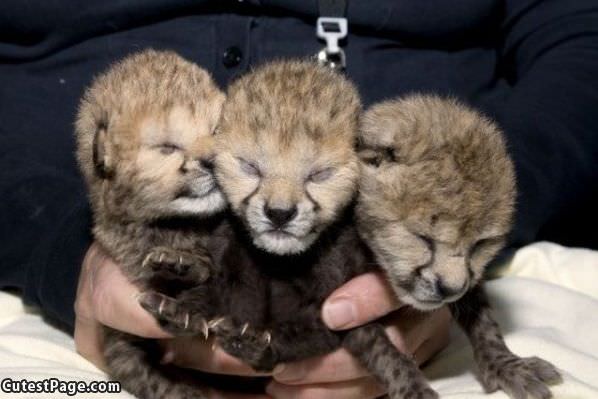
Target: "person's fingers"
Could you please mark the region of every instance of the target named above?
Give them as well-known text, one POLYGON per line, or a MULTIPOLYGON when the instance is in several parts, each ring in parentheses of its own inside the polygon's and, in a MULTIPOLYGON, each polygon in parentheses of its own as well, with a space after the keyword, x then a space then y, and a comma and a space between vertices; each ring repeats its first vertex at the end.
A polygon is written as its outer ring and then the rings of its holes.
POLYGON ((102 326, 97 322, 93 316, 93 305, 91 301, 91 278, 89 278, 89 274, 92 263, 98 258, 98 250, 97 245, 92 244, 86 255, 82 264, 82 268, 78 283, 75 304, 74 306, 76 315, 75 320, 74 336, 75 346, 78 353, 99 368, 105 369, 105 364, 102 351, 103 343, 103 335, 102 326))
MULTIPOLYGON (((120 269, 101 249, 98 245, 94 244, 89 250, 83 263, 77 291, 75 307, 76 314, 75 327, 75 340, 77 352, 100 368, 106 368, 102 351, 103 325, 133 334, 149 338, 167 338, 171 336, 162 330, 154 318, 141 307, 137 300, 139 293, 138 289, 128 281, 120 269)), ((257 375, 250 367, 219 349, 211 350, 211 343, 198 339, 171 339, 172 345, 166 345, 165 360, 187 367, 193 367, 210 372, 240 375, 257 375)), ((210 389, 208 397, 218 399, 268 399, 267 395, 245 395, 225 393, 210 389)))
POLYGON ((272 376, 275 380, 288 385, 295 385, 321 383, 328 383, 358 379, 366 376, 369 374, 349 352, 345 349, 341 348, 329 354, 300 361, 282 365, 279 370, 272 376))
POLYGON ((413 358, 418 366, 425 363, 442 350, 449 344, 450 339, 450 335, 449 328, 442 329, 437 333, 427 340, 423 341, 413 354, 413 358))
POLYGON ((89 288, 89 293, 93 315, 97 321, 109 327, 135 335, 148 338, 166 338, 172 336, 161 329, 156 319, 142 308, 137 299, 140 291, 126 277, 119 266, 99 249, 88 270, 89 288))
POLYGON ((219 347, 213 345, 213 340, 204 340, 203 338, 191 337, 181 337, 161 341, 164 351, 163 362, 172 363, 180 367, 195 369, 214 374, 223 374, 245 376, 259 376, 270 375, 270 373, 258 373, 249 366, 238 359, 228 354, 219 347))
POLYGON ((395 294, 381 273, 368 273, 357 277, 351 280, 336 290, 328 297, 323 306, 322 313, 322 318, 328 327, 335 330, 339 330, 346 329, 361 325, 385 315, 399 308, 400 304, 395 294))
POLYGON ((327 399, 331 398, 340 399, 373 399, 385 394, 384 390, 374 377, 366 377, 360 379, 327 384, 301 385, 303 386, 287 385, 274 381, 268 384, 266 391, 272 398, 297 399, 327 399))
POLYGON ((211 389, 206 392, 207 399, 272 399, 271 396, 265 395, 239 394, 241 393, 231 393, 219 391, 211 389))
POLYGON ((451 314, 447 307, 442 308, 429 312, 421 312, 405 307, 390 315, 384 320, 389 338, 398 350, 405 354, 414 355, 418 364, 423 363, 445 346, 448 341, 448 337, 451 320, 451 314))
POLYGON ((102 351, 103 341, 103 335, 102 326, 93 320, 77 317, 75 322, 74 339, 77 352, 82 356, 102 370, 106 370, 106 368, 102 351))
MULTIPOLYGON (((415 358, 418 364, 423 363, 444 347, 448 342, 451 317, 447 307, 431 312, 418 312, 406 307, 395 312, 383 319, 389 338, 399 351, 415 358)), ((329 354, 292 363, 285 364, 272 376, 276 381, 288 385, 299 385, 328 383, 352 380, 365 377, 369 374, 349 352, 343 348, 329 354)))
POLYGON ((103 330, 102 324, 134 334, 149 337, 162 338, 171 336, 160 328, 157 322, 137 303, 135 296, 138 290, 127 280, 118 267, 104 252, 95 242, 88 251, 83 262, 77 289, 75 304, 75 321, 74 338, 77 352, 100 368, 105 368, 102 350, 103 330))

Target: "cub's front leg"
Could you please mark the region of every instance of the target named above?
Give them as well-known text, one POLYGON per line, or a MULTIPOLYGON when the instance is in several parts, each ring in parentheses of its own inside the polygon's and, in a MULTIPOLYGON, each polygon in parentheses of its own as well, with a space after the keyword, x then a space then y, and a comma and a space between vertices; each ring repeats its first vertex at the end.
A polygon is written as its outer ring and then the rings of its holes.
POLYGON ((512 353, 506 346, 498 325, 492 318, 491 311, 486 295, 481 286, 477 286, 471 290, 462 298, 451 305, 453 315, 468 336, 472 344, 475 359, 480 371, 481 382, 487 392, 493 392, 499 389, 504 390, 512 399, 527 399, 528 395, 537 399, 545 399, 553 397, 547 385, 561 382, 561 376, 555 367, 548 362, 537 357, 522 358, 512 353))
POLYGON ((304 313, 297 314, 292 321, 278 323, 270 325, 266 328, 255 327, 249 323, 241 323, 227 320, 218 326, 216 334, 219 343, 226 352, 242 360, 251 366, 257 371, 271 372, 277 364, 291 362, 328 353, 340 346, 340 336, 327 328, 319 318, 316 312, 310 312, 304 309, 304 313))
POLYGON ((208 287, 202 287, 212 274, 212 265, 211 258, 204 248, 199 248, 194 252, 162 246, 151 249, 145 256, 135 281, 142 291, 139 301, 142 306, 157 319, 163 329, 177 335, 189 335, 201 324, 201 332, 206 331, 204 325, 198 318, 198 314, 205 315, 204 303, 209 300, 208 287), (173 305, 171 301, 175 301, 181 296, 180 302, 186 306, 173 305), (196 325, 190 327, 190 323, 196 323, 196 325))
POLYGON ((176 297, 171 297, 155 291, 148 291, 142 292, 139 298, 139 302, 142 307, 157 319, 163 329, 168 332, 176 336, 189 336, 202 335, 207 339, 209 335, 209 326, 214 323, 215 317, 218 313, 218 298, 213 294, 212 287, 206 284, 203 284, 183 291, 176 297))
POLYGON ((210 301, 209 288, 199 286, 182 293, 176 298, 150 291, 142 293, 139 299, 141 306, 154 316, 166 330, 177 336, 188 335, 192 336, 200 335, 206 338, 213 335, 226 352, 242 360, 257 369, 270 371, 275 365, 274 361, 275 357, 271 347, 271 335, 269 331, 260 331, 247 322, 240 323, 236 322, 229 316, 217 316, 216 307, 210 301))

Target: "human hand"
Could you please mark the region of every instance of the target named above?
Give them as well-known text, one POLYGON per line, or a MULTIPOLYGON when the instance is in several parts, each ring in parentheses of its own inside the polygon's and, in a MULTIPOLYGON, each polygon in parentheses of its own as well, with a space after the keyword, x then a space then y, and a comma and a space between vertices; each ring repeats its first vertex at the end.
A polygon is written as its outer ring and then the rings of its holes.
MULTIPOLYGON (((138 289, 127 280, 120 269, 97 244, 92 244, 84 260, 77 293, 76 304, 75 341, 78 352, 101 368, 105 368, 102 352, 102 325, 147 338, 169 338, 168 334, 161 330, 156 321, 137 302, 138 289)), ((385 321, 390 338, 401 351, 413 354, 419 365, 447 344, 450 315, 446 309, 426 314, 407 314, 407 308, 402 308, 381 276, 376 274, 368 274, 352 280, 331 295, 325 305, 322 318, 333 329, 351 328, 386 315, 385 321), (354 308, 348 312, 331 311, 331 305, 341 299, 349 299, 354 308), (335 316, 344 313, 353 316, 353 320, 343 323, 335 316)), ((256 395, 238 395, 210 390, 207 397, 217 399, 264 399, 269 397, 300 398, 375 398, 384 392, 369 374, 359 366, 349 353, 341 349, 325 356, 285 365, 278 369, 267 391, 272 396, 256 395)), ((248 366, 202 338, 185 338, 163 339, 165 351, 163 361, 182 367, 197 369, 209 373, 254 376, 260 375, 248 366)))
MULTIPOLYGON (((451 318, 449 310, 445 307, 436 311, 424 313, 414 311, 407 307, 402 307, 381 274, 370 273, 355 278, 336 290, 325 302, 322 312, 322 318, 330 328, 340 330, 355 327, 383 317, 382 321, 391 340, 401 352, 412 355, 419 366, 447 345, 449 338, 449 329, 451 318)), ((316 399, 320 398, 361 399, 375 398, 385 394, 384 390, 370 374, 343 348, 327 355, 280 366, 276 371, 267 389, 268 394, 275 398, 303 398, 316 399)))
MULTIPOLYGON (((163 339, 165 352, 163 361, 212 373, 242 375, 257 375, 250 367, 218 348, 212 349, 211 342, 200 339, 172 338, 160 328, 155 319, 140 306, 137 300, 139 290, 125 277, 120 268, 97 243, 93 243, 89 249, 82 264, 75 303, 76 318, 74 335, 76 348, 81 355, 101 369, 106 369, 102 351, 103 325, 141 337, 163 339)), ((269 396, 259 395, 238 395, 209 390, 206 396, 211 399, 265 399, 269 396)))

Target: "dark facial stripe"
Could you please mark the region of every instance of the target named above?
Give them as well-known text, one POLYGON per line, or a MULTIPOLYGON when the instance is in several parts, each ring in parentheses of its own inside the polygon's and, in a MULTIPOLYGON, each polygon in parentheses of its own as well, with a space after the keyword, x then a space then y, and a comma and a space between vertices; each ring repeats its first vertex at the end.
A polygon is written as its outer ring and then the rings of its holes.
POLYGON ((257 193, 258 192, 261 185, 261 181, 260 181, 254 190, 247 196, 242 200, 241 204, 245 207, 249 204, 249 202, 257 193))
POLYGON ((308 199, 314 206, 314 211, 317 212, 321 209, 321 207, 319 203, 314 199, 306 188, 305 191, 306 195, 308 199))

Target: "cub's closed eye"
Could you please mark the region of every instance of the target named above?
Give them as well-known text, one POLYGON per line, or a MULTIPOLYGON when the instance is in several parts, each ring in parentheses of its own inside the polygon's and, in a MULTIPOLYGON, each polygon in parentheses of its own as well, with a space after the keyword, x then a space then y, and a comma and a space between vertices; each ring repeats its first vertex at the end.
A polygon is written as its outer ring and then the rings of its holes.
POLYGON ((379 167, 381 164, 383 160, 383 157, 381 156, 375 156, 368 158, 364 158, 363 161, 367 164, 375 167, 379 167))
POLYGON ((395 149, 391 147, 382 147, 384 148, 369 149, 365 149, 359 152, 359 156, 362 161, 367 164, 378 168, 381 164, 386 162, 395 163, 398 161, 395 153, 395 149))
POLYGON ((155 146, 162 154, 167 155, 171 154, 177 151, 182 151, 182 148, 174 144, 170 143, 163 143, 156 146, 155 146))
POLYGON ((328 168, 317 170, 313 172, 308 175, 307 180, 314 183, 320 183, 325 181, 329 179, 334 173, 334 168, 330 167, 329 166, 328 168))
POLYGON ((358 155, 361 160, 365 163, 372 166, 377 167, 381 164, 383 158, 379 153, 372 149, 365 149, 360 151, 359 151, 358 155))
POLYGON ((495 237, 492 237, 479 240, 473 244, 473 245, 470 249, 469 254, 473 254, 483 248, 493 245, 497 245, 501 244, 505 240, 505 236, 499 236, 495 237))
POLYGON ((248 175, 256 177, 261 177, 261 172, 259 168, 256 163, 248 161, 242 158, 238 158, 239 163, 242 171, 248 175))

